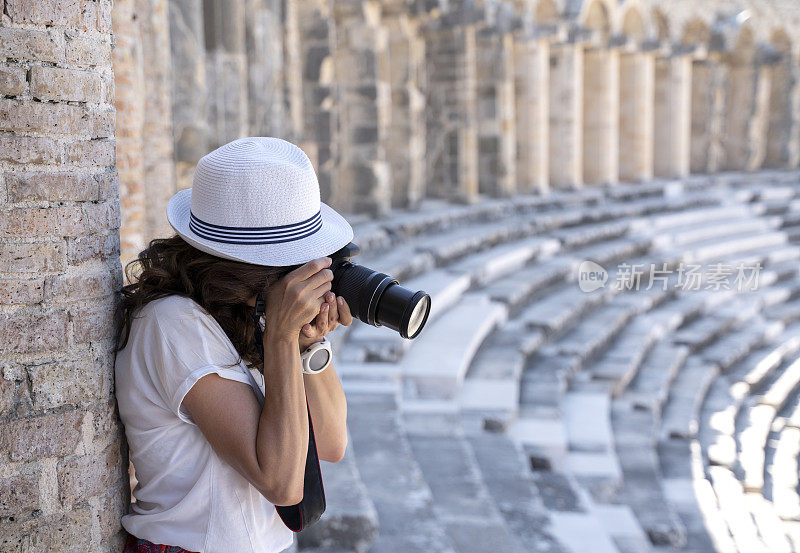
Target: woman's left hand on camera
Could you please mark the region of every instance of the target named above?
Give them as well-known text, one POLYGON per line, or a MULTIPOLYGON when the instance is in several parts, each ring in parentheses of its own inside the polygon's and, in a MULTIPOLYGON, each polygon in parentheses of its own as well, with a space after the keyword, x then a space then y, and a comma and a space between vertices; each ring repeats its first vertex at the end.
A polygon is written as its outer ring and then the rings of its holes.
POLYGON ((330 291, 325 294, 325 303, 320 307, 320 311, 316 317, 316 323, 312 325, 308 323, 301 328, 300 346, 302 352, 313 343, 320 341, 325 335, 336 328, 340 323, 347 327, 352 323, 353 318, 347 303, 341 296, 336 296, 330 291))

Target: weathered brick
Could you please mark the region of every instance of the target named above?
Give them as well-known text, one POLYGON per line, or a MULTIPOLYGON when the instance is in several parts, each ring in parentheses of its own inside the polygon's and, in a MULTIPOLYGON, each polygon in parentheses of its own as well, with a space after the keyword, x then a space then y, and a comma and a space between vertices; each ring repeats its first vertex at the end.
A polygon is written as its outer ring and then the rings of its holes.
POLYGON ((0 313, 0 353, 6 354, 13 353, 25 353, 36 352, 41 353, 48 350, 57 350, 65 348, 67 344, 67 331, 68 313, 64 308, 54 308, 47 309, 24 309, 9 313, 0 313))
POLYGON ((95 137, 108 137, 113 135, 115 112, 113 106, 105 106, 95 107, 87 105, 78 105, 27 101, 0 98, 0 130, 26 132, 39 132, 53 134, 80 134, 95 137))
POLYGON ((6 0, 6 12, 14 23, 30 23, 44 25, 76 25, 80 19, 81 11, 81 0, 6 0))
POLYGON ((100 272, 53 275, 45 279, 44 296, 45 301, 72 302, 108 296, 113 293, 113 278, 107 269, 100 272))
POLYGON ((97 3, 96 10, 96 29, 102 33, 111 34, 113 30, 112 23, 112 4, 110 0, 101 0, 97 3))
POLYGON ((16 382, 0 377, 0 419, 8 417, 12 412, 16 403, 18 385, 16 382))
POLYGON ((110 166, 114 165, 115 157, 115 144, 113 140, 104 139, 94 140, 80 141, 68 144, 66 148, 67 158, 70 163, 77 166, 110 166))
POLYGON ((98 339, 109 335, 113 330, 115 304, 113 296, 109 296, 101 301, 90 304, 83 304, 76 306, 70 308, 70 313, 73 323, 73 335, 75 343, 80 343, 98 339))
POLYGON ((77 174, 73 173, 25 172, 27 173, 6 173, 6 184, 10 201, 17 202, 46 200, 47 201, 95 201, 99 199, 100 175, 77 174))
POLYGON ((12 279, 0 278, 0 305, 32 304, 41 302, 44 295, 44 279, 40 278, 28 279, 12 279))
POLYGON ((80 34, 74 31, 68 30, 66 33, 66 61, 70 64, 86 66, 105 66, 110 65, 111 61, 112 51, 111 41, 109 37, 104 37, 100 39, 84 34, 80 34))
POLYGON ((100 203, 88 203, 83 205, 86 221, 87 219, 87 234, 113 229, 119 229, 121 222, 121 216, 119 202, 115 199, 100 203))
POLYGON ((99 200, 117 199, 119 196, 119 174, 115 169, 111 168, 111 170, 94 175, 94 177, 98 182, 99 200))
POLYGON ((0 427, 0 452, 10 454, 11 461, 30 461, 48 457, 62 457, 73 453, 81 438, 81 427, 83 415, 80 411, 72 410, 39 416, 19 419, 6 422, 0 427))
POLYGON ((26 68, 18 66, 0 65, 0 94, 11 95, 19 95, 23 93, 27 87, 26 74, 26 68))
MULTIPOLYGON (((24 473, 5 478, 0 478, 0 516, 8 516, 15 515, 38 508, 39 503, 39 492, 38 488, 39 472, 29 467, 24 473)), ((4 537, 6 524, 0 524, 0 546, 2 551, 9 551, 5 547, 6 541, 4 537)))
POLYGON ((71 459, 61 459, 58 464, 58 479, 60 500, 65 507, 102 493, 108 489, 111 484, 119 481, 123 473, 119 442, 115 441, 101 453, 87 455, 71 459))
POLYGON ((0 243, 0 272, 23 273, 55 272, 65 270, 67 263, 66 246, 61 242, 36 242, 34 243, 0 243))
POLYGON ((80 205, 66 205, 46 208, 42 207, 19 207, 5 212, 4 216, 0 221, 0 237, 63 236, 75 236, 86 234, 86 220, 80 205))
POLYGON ((21 60, 28 60, 48 62, 61 62, 65 56, 65 50, 63 34, 56 29, 50 29, 43 31, 10 27, 0 27, 0 57, 21 60))
POLYGON ((35 409, 48 409, 68 405, 75 405, 90 399, 98 399, 102 397, 102 376, 94 357, 87 356, 87 359, 60 361, 28 367, 28 373, 30 378, 33 403, 35 409))
POLYGON ((98 512, 98 516, 103 539, 118 532, 121 527, 120 521, 122 516, 127 514, 130 504, 130 492, 124 487, 108 490, 106 494, 101 497, 98 512))
POLYGON ((6 133, 0 133, 0 161, 4 161, 21 164, 58 164, 62 162, 64 154, 62 145, 51 138, 43 137, 35 137, 14 135, 6 133))
POLYGON ((67 253, 67 257, 69 264, 76 265, 90 259, 98 259, 105 260, 110 258, 119 256, 120 252, 120 242, 118 233, 115 232, 110 234, 96 234, 88 236, 73 238, 67 240, 68 248, 67 253))
MULTIPOLYGON (((71 553, 77 551, 98 550, 89 546, 93 536, 92 527, 94 517, 89 506, 85 506, 64 514, 59 513, 50 515, 23 518, 17 515, 14 520, 0 524, 0 551, 11 553, 45 552, 52 553, 71 553)), ((107 549, 105 551, 122 551, 121 547, 115 550, 107 549)))
POLYGON ((45 100, 88 102, 99 102, 103 101, 102 88, 102 77, 96 72, 45 66, 32 66, 31 71, 31 93, 34 97, 45 100))

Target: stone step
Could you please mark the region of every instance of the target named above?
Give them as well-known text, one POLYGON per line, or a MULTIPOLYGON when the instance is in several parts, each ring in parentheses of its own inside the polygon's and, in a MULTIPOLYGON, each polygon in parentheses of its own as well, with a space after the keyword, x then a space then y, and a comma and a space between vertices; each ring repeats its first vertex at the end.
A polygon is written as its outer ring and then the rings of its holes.
POLYGON ((673 229, 680 229, 686 226, 705 222, 707 223, 734 218, 743 218, 751 215, 751 211, 746 205, 738 204, 731 204, 727 205, 718 205, 682 210, 674 213, 660 214, 646 218, 646 226, 654 232, 661 233, 673 229))
POLYGON ((424 240, 416 240, 416 250, 426 252, 433 256, 437 266, 449 264, 467 255, 492 247, 501 243, 533 235, 536 229, 529 220, 518 218, 510 220, 493 221, 488 223, 473 224, 463 228, 458 228, 450 232, 441 233, 431 236, 426 236, 424 240))
POLYGON ((659 419, 661 410, 667 399, 672 382, 683 366, 689 354, 689 349, 685 346, 676 345, 670 342, 664 341, 656 344, 643 361, 642 365, 624 395, 636 408, 651 410, 659 419))
POLYGON ((757 234, 769 231, 777 227, 779 223, 777 218, 769 219, 761 217, 760 218, 744 215, 739 215, 729 218, 717 219, 710 221, 700 221, 661 232, 654 241, 654 247, 658 250, 672 250, 685 248, 701 242, 708 243, 739 234, 757 234))
POLYGON ((478 293, 468 293, 463 295, 459 303, 431 324, 426 326, 414 341, 413 345, 400 361, 401 370, 406 384, 410 386, 411 393, 417 397, 452 399, 456 397, 463 381, 469 365, 477 349, 494 328, 506 320, 507 312, 505 305, 490 300, 486 295, 478 293))
POLYGON ((785 367, 777 378, 770 386, 742 416, 747 425, 739 432, 738 439, 740 445, 739 460, 744 473, 744 486, 746 490, 760 492, 764 485, 765 452, 767 444, 767 439, 771 431, 773 423, 777 414, 794 393, 800 388, 800 359, 796 359, 785 367))
POLYGON ((718 368, 713 364, 704 362, 694 357, 690 357, 675 379, 671 387, 667 401, 662 413, 660 434, 663 441, 675 438, 690 439, 696 437, 699 413, 705 395, 711 383, 718 373, 718 368))
POLYGON ((397 362, 419 337, 427 331, 427 327, 459 302, 465 292, 469 289, 470 279, 468 275, 455 275, 442 269, 437 269, 402 283, 404 287, 414 290, 425 290, 431 297, 431 309, 426 325, 418 337, 413 340, 402 338, 399 333, 387 331, 385 327, 377 327, 354 321, 352 330, 347 340, 347 358, 356 361, 374 361, 397 362))
POLYGON ((388 553, 397 551, 455 553, 454 544, 436 517, 432 503, 432 495, 414 458, 405 433, 402 429, 398 414, 397 396, 393 394, 360 394, 350 393, 348 397, 348 422, 355 460, 363 483, 378 515, 378 535, 369 551, 377 553, 388 553))
POLYGON ((771 476, 771 496, 777 514, 781 519, 800 521, 800 494, 798 494, 798 485, 800 485, 800 469, 798 465, 798 457, 800 457, 800 401, 795 401, 795 405, 789 418, 779 433, 773 459, 773 463, 769 469, 771 476))
POLYGON ((700 357, 706 361, 716 364, 721 372, 725 372, 736 363, 743 359, 753 350, 767 341, 777 336, 784 328, 782 323, 769 323, 759 316, 750 321, 736 325, 732 332, 728 333, 700 352, 700 357))
POLYGON ((602 305, 582 319, 579 323, 560 339, 546 346, 542 350, 545 354, 565 356, 575 356, 584 361, 591 359, 607 348, 621 330, 635 314, 636 310, 630 306, 612 304, 602 305))
POLYGON ((549 234, 559 240, 564 249, 575 249, 589 245, 597 242, 606 241, 622 237, 628 232, 632 219, 625 218, 618 220, 614 220, 602 223, 586 224, 571 228, 556 230, 549 234))
POLYGON ((619 396, 635 377, 643 361, 657 340, 664 335, 663 329, 653 325, 641 317, 636 317, 633 322, 622 329, 619 336, 597 362, 591 365, 590 370, 592 379, 609 382, 610 386, 610 391, 613 396, 619 396))
POLYGON ((481 553, 493 549, 515 553, 521 553, 527 550, 508 527, 485 486, 470 447, 462 436, 455 436, 449 433, 412 433, 408 436, 414 456, 433 495, 433 508, 436 516, 454 543, 457 551, 461 553, 481 553))
POLYGON ((559 542, 563 543, 570 553, 583 553, 589 551, 596 553, 621 553, 609 534, 603 520, 591 513, 556 512, 551 514, 554 535, 559 542))
POLYGON ((366 551, 375 539, 378 532, 378 515, 358 472, 351 446, 346 451, 344 458, 337 463, 320 463, 326 498, 326 510, 320 520, 297 535, 298 546, 304 551, 315 548, 322 548, 326 551, 366 551))
POLYGON ((603 504, 594 504, 591 510, 600 521, 621 553, 650 553, 652 549, 647 536, 629 506, 625 505, 603 504))
POLYGON ((669 545, 682 548, 686 541, 686 529, 672 506, 667 500, 663 492, 658 458, 653 447, 656 435, 656 420, 654 414, 649 410, 637 408, 630 402, 623 398, 614 401, 612 405, 611 418, 616 449, 623 477, 620 487, 616 492, 615 501, 630 506, 653 546, 669 545))
POLYGON ((504 303, 509 307, 509 314, 514 313, 532 298, 537 296, 554 283, 562 283, 566 281, 574 282, 577 271, 577 264, 573 259, 557 257, 543 260, 522 268, 514 273, 489 284, 483 290, 492 300, 504 303))
POLYGON ((787 242, 786 233, 781 231, 772 231, 755 234, 745 233, 730 235, 724 240, 713 239, 699 242, 680 248, 680 259, 686 263, 696 263, 709 262, 741 255, 746 252, 782 245, 787 242))
POLYGON ((554 336, 564 331, 588 311, 607 300, 615 292, 610 289, 602 288, 586 293, 580 292, 575 285, 554 292, 527 307, 519 314, 518 319, 524 323, 529 329, 540 329, 549 336, 554 336))
POLYGON ((509 438, 502 434, 483 432, 467 436, 487 489, 495 504, 502 514, 508 526, 528 551, 547 553, 565 553, 565 549, 554 537, 551 532, 549 514, 542 500, 540 492, 532 477, 523 455, 509 438))
POLYGON ((483 287, 497 279, 516 272, 534 259, 546 259, 556 253, 560 248, 559 242, 555 239, 535 236, 494 247, 488 250, 467 257, 448 266, 447 271, 454 275, 466 274, 470 278, 472 287, 483 287))

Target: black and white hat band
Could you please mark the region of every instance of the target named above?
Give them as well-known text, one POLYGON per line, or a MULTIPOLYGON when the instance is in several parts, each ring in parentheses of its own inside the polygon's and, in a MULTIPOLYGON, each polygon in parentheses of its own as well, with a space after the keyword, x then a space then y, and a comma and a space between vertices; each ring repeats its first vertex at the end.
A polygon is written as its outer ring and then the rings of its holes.
POLYGON ((235 227, 218 225, 203 221, 190 212, 189 228, 199 237, 212 241, 233 244, 249 244, 253 245, 281 243, 295 241, 312 235, 322 227, 321 210, 314 215, 297 223, 265 227, 235 227))

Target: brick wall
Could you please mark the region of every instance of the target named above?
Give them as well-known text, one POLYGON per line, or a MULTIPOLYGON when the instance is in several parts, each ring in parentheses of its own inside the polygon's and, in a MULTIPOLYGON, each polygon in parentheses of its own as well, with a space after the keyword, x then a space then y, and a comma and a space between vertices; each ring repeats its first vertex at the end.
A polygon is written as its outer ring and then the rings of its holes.
POLYGON ((0 533, 0 551, 121 551, 120 517, 128 505, 125 441, 113 400, 112 316, 115 290, 120 287, 118 182, 115 161, 112 55, 111 0, 0 0, 0 277, 0 533))

